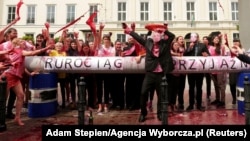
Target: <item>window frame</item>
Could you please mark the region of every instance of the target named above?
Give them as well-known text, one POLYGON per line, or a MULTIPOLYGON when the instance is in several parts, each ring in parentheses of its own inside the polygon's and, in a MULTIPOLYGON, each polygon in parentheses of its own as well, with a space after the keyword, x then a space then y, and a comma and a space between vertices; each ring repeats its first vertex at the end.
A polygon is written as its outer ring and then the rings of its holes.
POLYGON ((66 19, 66 23, 70 23, 71 21, 75 20, 76 12, 76 5, 72 4, 68 4, 67 6, 67 10, 66 17, 67 15, 66 19))
POLYGON ((209 7, 208 11, 209 9, 209 20, 212 21, 218 21, 218 6, 217 2, 212 1, 208 3, 210 4, 208 5, 209 7))
POLYGON ((173 12, 172 13, 173 3, 171 2, 163 2, 163 17, 164 21, 172 21, 173 17, 172 18, 173 12))
POLYGON ((143 21, 149 21, 149 2, 140 2, 140 20, 143 21))
POLYGON ((117 5, 117 20, 120 21, 126 21, 126 15, 127 7, 127 3, 125 2, 118 2, 117 5))
POLYGON ((15 18, 16 16, 15 17, 16 13, 16 6, 12 5, 14 6, 8 6, 7 11, 8 9, 7 14, 7 22, 6 20, 7 24, 8 24, 12 22, 15 18))
POLYGON ((52 4, 48 4, 47 7, 47 12, 46 17, 47 15, 46 20, 47 22, 52 23, 54 24, 55 22, 55 17, 56 5, 52 4))
POLYGON ((26 24, 35 24, 35 19, 36 15, 35 17, 36 10, 36 6, 34 5, 27 5, 27 15, 26 24))

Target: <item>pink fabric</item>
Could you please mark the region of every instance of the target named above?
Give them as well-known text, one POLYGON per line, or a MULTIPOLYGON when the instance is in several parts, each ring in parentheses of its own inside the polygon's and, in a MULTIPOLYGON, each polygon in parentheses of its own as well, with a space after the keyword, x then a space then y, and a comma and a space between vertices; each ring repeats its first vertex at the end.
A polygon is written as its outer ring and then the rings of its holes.
MULTIPOLYGON (((154 56, 159 57, 159 46, 158 45, 154 45, 153 49, 152 50, 153 55, 154 53, 154 56)), ((156 68, 153 72, 162 72, 163 71, 162 68, 158 62, 158 64, 156 68)))
POLYGON ((24 50, 28 51, 32 51, 35 50, 35 46, 34 46, 28 42, 26 41, 25 40, 25 45, 24 50))
MULTIPOLYGON (((225 52, 225 47, 223 46, 221 46, 221 54, 217 54, 215 50, 217 48, 213 46, 209 46, 209 48, 208 49, 211 56, 225 56, 226 55, 225 52)), ((222 72, 212 72, 212 74, 219 74, 222 72)))
POLYGON ((128 50, 124 51, 124 55, 128 56, 131 55, 134 51, 135 50, 135 46, 133 46, 128 50))
POLYGON ((115 48, 110 46, 111 47, 106 48, 106 46, 105 48, 103 44, 98 50, 97 52, 97 56, 103 57, 110 56, 115 56, 115 48))
POLYGON ((7 41, 3 43, 0 45, 0 50, 7 50, 11 49, 12 45, 11 41, 7 41))
POLYGON ((14 86, 15 86, 19 83, 21 83, 20 80, 21 79, 17 76, 7 73, 6 72, 6 76, 5 74, 7 81, 7 89, 9 89, 14 86))
POLYGON ((152 52, 154 55, 154 56, 159 57, 159 49, 158 45, 154 45, 152 52))
POLYGON ((215 51, 216 48, 213 46, 209 46, 208 49, 210 53, 211 56, 225 56, 226 55, 225 48, 224 46, 221 46, 221 54, 217 54, 215 51))
POLYGON ((215 51, 215 47, 213 46, 209 46, 209 48, 208 49, 211 56, 219 56, 215 51))
POLYGON ((18 48, 15 48, 15 49, 12 54, 9 54, 9 58, 13 65, 12 67, 11 67, 7 70, 5 72, 10 74, 13 75, 18 76, 16 77, 22 78, 22 74, 23 74, 25 69, 24 62, 24 56, 22 54, 22 49, 18 48))
POLYGON ((162 68, 158 62, 158 64, 156 68, 153 72, 162 72, 163 71, 162 68))

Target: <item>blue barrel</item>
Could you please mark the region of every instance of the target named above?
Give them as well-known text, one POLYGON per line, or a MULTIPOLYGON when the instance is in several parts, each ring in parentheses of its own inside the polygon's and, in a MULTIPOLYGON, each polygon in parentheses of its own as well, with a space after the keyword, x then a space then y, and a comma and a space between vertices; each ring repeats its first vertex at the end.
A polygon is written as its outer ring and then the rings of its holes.
POLYGON ((250 78, 250 71, 245 71, 247 72, 243 72, 239 73, 239 75, 237 81, 237 93, 238 91, 237 98, 237 104, 238 112, 240 115, 244 115, 245 113, 245 108, 244 93, 244 80, 245 76, 248 76, 249 80, 250 78))
POLYGON ((243 72, 239 73, 239 75, 237 81, 237 87, 239 88, 243 88, 244 90, 244 80, 245 76, 248 76, 249 80, 250 78, 250 71, 245 71, 247 72, 243 72))
POLYGON ((57 98, 57 73, 40 73, 42 74, 35 75, 31 77, 30 78, 30 83, 29 87, 31 92, 31 97, 28 103, 28 116, 32 118, 43 117, 47 117, 56 114, 58 105, 57 98))

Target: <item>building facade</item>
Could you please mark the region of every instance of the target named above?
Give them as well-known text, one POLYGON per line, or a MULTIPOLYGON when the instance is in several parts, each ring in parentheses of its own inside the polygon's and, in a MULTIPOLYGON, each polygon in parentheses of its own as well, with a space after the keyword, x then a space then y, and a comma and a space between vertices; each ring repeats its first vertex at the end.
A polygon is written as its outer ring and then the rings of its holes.
MULTIPOLYGON (((49 21, 50 25, 50 34, 55 38, 60 36, 61 32, 55 33, 61 28, 71 21, 81 16, 84 16, 77 22, 69 27, 68 28, 69 32, 80 31, 79 37, 83 39, 91 32, 89 27, 85 22, 94 11, 99 11, 95 20, 97 27, 101 21, 105 23, 104 34, 112 32, 112 41, 119 39, 124 42, 127 39, 123 32, 121 23, 125 22, 129 24, 135 21, 136 25, 136 31, 140 34, 146 34, 147 32, 144 26, 149 23, 162 23, 167 22, 169 30, 178 36, 180 35, 185 37, 188 33, 193 32, 199 33, 200 37, 207 35, 214 31, 220 31, 227 34, 231 44, 234 38, 239 38, 239 32, 238 27, 239 23, 238 8, 238 0, 23 0, 24 4, 21 6, 20 13, 21 20, 17 22, 14 26, 18 31, 19 37, 28 36, 34 37, 41 32, 42 29, 45 28, 44 23, 49 21)), ((0 3, 1 14, 0 21, 1 29, 10 23, 16 16, 16 5, 20 0, 1 0, 0 3)))

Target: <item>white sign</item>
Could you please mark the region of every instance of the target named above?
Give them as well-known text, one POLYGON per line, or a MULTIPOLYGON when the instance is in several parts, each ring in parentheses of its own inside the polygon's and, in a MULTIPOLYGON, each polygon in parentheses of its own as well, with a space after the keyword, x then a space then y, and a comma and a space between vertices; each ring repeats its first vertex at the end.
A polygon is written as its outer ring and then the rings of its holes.
MULTIPOLYGON (((137 63, 134 57, 61 57, 39 56, 32 57, 26 57, 25 63, 26 67, 30 70, 35 70, 52 72, 71 72, 92 73, 145 73, 145 62, 144 57, 141 61, 141 63, 137 63)), ((173 57, 175 66, 173 73, 187 73, 210 72, 216 72, 220 71, 233 72, 238 72, 243 71, 250 70, 250 65, 241 61, 237 57, 223 56, 211 56, 207 57, 173 57)))

